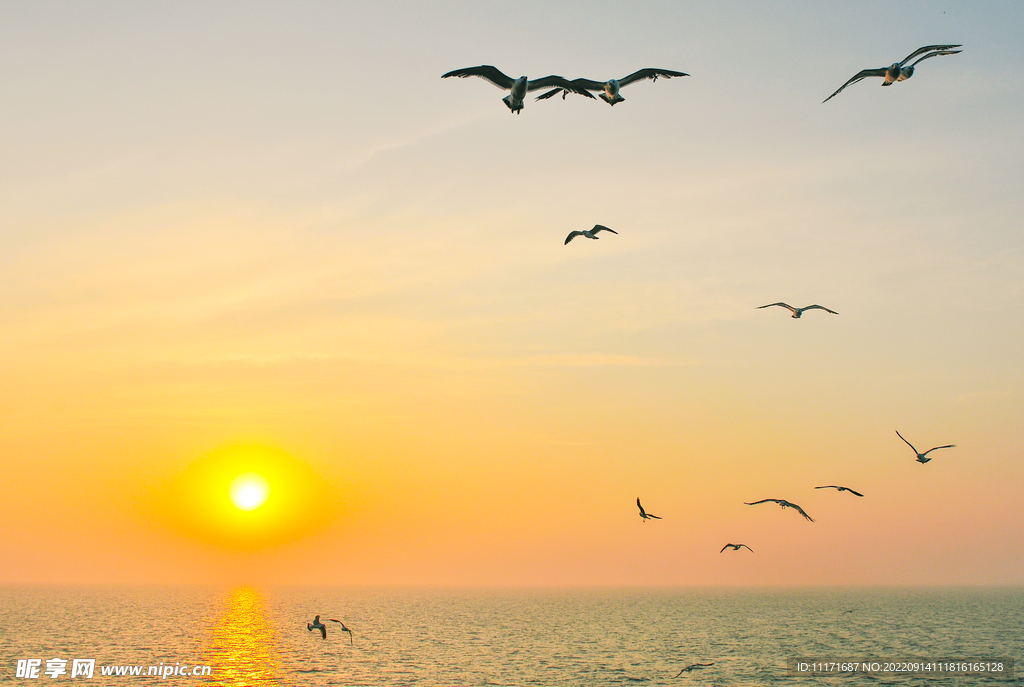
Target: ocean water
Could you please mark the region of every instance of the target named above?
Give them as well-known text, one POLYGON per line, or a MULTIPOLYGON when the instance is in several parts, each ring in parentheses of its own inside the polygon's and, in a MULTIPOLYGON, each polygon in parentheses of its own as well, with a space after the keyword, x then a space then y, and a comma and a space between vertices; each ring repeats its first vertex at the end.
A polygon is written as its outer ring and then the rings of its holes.
POLYGON ((787 667, 791 659, 804 657, 825 660, 1024 660, 1024 589, 743 590, 447 590, 137 588, 0 588, 0 684, 55 684, 62 682, 103 685, 151 684, 198 685, 674 685, 963 685, 1024 683, 1021 674, 1010 679, 981 676, 868 674, 794 676, 787 667), (354 644, 330 622, 326 641, 305 627, 315 614, 342 619, 354 632, 354 644), (210 676, 146 677, 150 665, 162 670, 210 666, 210 676), (73 659, 95 659, 93 678, 71 677, 73 659), (143 676, 102 676, 102 667, 140 665, 143 676), (40 659, 39 678, 17 677, 18 660, 40 659), (44 672, 51 658, 67 660, 66 673, 52 677, 44 672), (684 665, 713 662, 712 666, 674 677, 684 665))

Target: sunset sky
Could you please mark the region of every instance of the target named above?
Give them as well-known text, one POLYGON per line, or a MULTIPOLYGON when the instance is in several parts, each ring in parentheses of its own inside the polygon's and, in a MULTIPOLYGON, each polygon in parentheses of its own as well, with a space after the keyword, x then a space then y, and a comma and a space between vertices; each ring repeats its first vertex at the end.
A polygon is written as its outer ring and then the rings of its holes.
POLYGON ((163 3, 2 3, 0 18, 0 584, 144 583, 503 585, 1024 584, 1024 85, 1024 3, 1006 2, 722 2, 163 3), (612 78, 649 66, 684 71, 692 76, 630 85, 616 107, 579 97, 527 103, 520 116, 509 114, 500 91, 481 79, 440 79, 448 70, 490 63, 510 75, 612 78), (248 458, 266 467, 276 510, 236 537, 224 480, 246 469, 248 458), (821 102, 862 68, 884 66, 935 42, 964 44, 963 53, 925 61, 911 80, 883 89, 871 78, 821 102), (620 232, 563 246, 565 235, 597 223, 620 232), (766 497, 799 503, 817 523, 771 505, 742 505, 766 497), (920 448, 956 443, 919 465, 895 429, 920 448), (832 307, 793 320, 774 301, 832 307), (844 484, 865 493, 864 499, 814 486, 844 484), (726 542, 745 542, 757 552, 718 552, 726 542), (641 522, 636 497, 663 521, 641 522))

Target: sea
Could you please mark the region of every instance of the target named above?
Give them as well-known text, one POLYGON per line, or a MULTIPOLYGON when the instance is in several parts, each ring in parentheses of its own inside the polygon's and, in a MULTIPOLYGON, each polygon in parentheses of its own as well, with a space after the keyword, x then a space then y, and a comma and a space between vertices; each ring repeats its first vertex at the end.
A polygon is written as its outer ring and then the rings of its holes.
POLYGON ((187 685, 269 686, 274 685, 561 685, 995 685, 1024 683, 1024 588, 832 589, 496 589, 202 588, 186 587, 60 588, 0 587, 0 684, 187 685), (327 623, 327 639, 306 627, 318 613, 327 623), (351 638, 329 619, 340 619, 353 632, 351 638))

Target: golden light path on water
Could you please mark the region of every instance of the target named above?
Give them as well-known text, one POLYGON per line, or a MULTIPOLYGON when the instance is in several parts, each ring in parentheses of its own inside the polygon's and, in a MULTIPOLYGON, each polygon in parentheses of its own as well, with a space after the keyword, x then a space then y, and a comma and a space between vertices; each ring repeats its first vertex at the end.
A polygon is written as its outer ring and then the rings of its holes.
POLYGON ((280 657, 276 648, 273 626, 267 617, 265 599, 262 593, 251 587, 242 587, 232 590, 224 605, 224 610, 213 629, 209 647, 203 653, 203 663, 213 667, 211 684, 242 687, 283 684, 280 657))

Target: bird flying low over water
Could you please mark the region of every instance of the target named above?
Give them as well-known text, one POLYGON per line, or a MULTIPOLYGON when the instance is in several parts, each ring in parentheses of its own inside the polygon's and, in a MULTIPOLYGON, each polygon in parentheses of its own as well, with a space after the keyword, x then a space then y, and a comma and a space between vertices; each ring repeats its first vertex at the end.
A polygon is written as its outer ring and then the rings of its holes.
POLYGON ((645 521, 648 519, 663 519, 658 516, 651 514, 647 513, 641 504, 639 496, 636 502, 639 509, 639 514, 641 518, 645 521))
POLYGON ((350 645, 354 643, 353 640, 353 634, 351 630, 345 626, 345 624, 341 621, 336 619, 330 618, 329 620, 333 622, 337 623, 341 625, 341 631, 346 632, 350 635, 350 645))
POLYGON ((793 508, 799 512, 804 518, 814 523, 814 519, 809 516, 800 506, 782 499, 764 499, 757 502, 749 503, 745 502, 745 505, 756 505, 768 502, 774 502, 779 504, 781 508, 793 508))
POLYGON ((731 547, 732 550, 737 551, 742 547, 746 547, 749 551, 753 552, 753 550, 748 546, 744 544, 737 544, 727 543, 720 551, 720 553, 724 552, 726 549, 731 547))
POLYGON ((680 670, 680 672, 674 677, 677 678, 681 676, 684 672, 689 673, 696 669, 700 669, 704 667, 708 667, 714 665, 712 661, 711 663, 698 663, 692 664, 680 670))
POLYGON ((864 495, 852 489, 846 487, 835 485, 827 485, 823 486, 818 486, 814 489, 835 488, 840 492, 847 491, 854 495, 859 497, 863 497, 864 495))
POLYGON ((316 615, 314 619, 313 623, 307 623, 307 628, 309 631, 318 630, 321 632, 322 637, 325 641, 327 635, 326 626, 320 622, 320 615, 316 615))
POLYGON ((796 308, 785 303, 779 302, 756 307, 756 309, 761 309, 774 306, 780 306, 789 310, 793 313, 791 318, 799 319, 805 311, 815 309, 820 309, 833 314, 838 314, 838 313, 820 305, 815 304, 800 308, 796 308))
POLYGON ((927 454, 935 450, 955 447, 957 445, 947 445, 934 447, 923 453, 918 452, 916 448, 908 441, 896 430, 897 435, 909 446, 913 449, 916 455, 916 460, 923 464, 928 462, 932 459, 927 457, 927 454))
POLYGON ((534 80, 530 80, 525 76, 514 79, 506 75, 496 68, 489 65, 479 66, 455 70, 444 74, 441 78, 456 77, 464 78, 474 76, 482 78, 501 89, 512 91, 502 100, 512 112, 518 114, 522 110, 527 92, 545 88, 555 87, 576 93, 590 98, 594 97, 585 89, 570 82, 561 76, 553 75, 534 80))
POLYGON ((897 81, 907 80, 913 76, 915 65, 924 60, 936 56, 957 54, 963 51, 954 49, 962 47, 961 45, 933 45, 920 48, 909 55, 902 61, 889 66, 875 69, 864 69, 853 77, 826 99, 823 103, 828 101, 848 86, 868 77, 880 77, 885 78, 881 86, 888 86, 897 81), (924 55, 911 64, 907 65, 910 60, 917 56, 924 55))
MULTIPOLYGON (((649 79, 655 82, 659 77, 670 78, 690 75, 680 72, 654 68, 644 68, 621 79, 613 79, 603 82, 580 78, 572 81, 575 86, 586 90, 599 92, 599 97, 612 106, 625 99, 619 94, 621 88, 638 81, 649 79)), ((564 100, 567 91, 579 92, 578 90, 561 87, 547 92, 537 97, 536 100, 548 99, 560 92, 564 100)))
POLYGON ((591 230, 581 231, 574 231, 569 234, 565 240, 564 245, 566 245, 577 236, 583 236, 590 239, 600 239, 596 234, 601 231, 607 231, 615 234, 619 234, 616 231, 602 225, 594 225, 594 226, 591 230))

